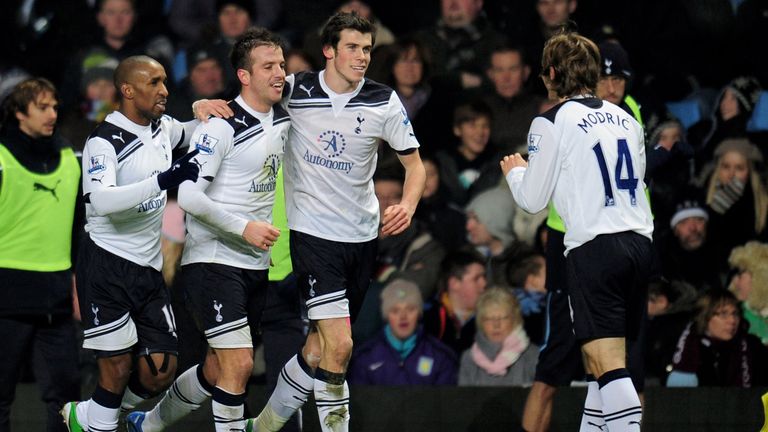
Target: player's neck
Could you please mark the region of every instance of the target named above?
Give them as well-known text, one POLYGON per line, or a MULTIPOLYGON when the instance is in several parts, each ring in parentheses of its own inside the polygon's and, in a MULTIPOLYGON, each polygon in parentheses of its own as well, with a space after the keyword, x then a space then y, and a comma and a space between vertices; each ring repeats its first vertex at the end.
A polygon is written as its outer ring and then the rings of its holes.
POLYGON ((351 81, 346 78, 335 69, 329 61, 323 74, 323 80, 326 86, 335 93, 340 94, 350 93, 356 90, 360 83, 360 81, 351 81))
POLYGON ((588 90, 584 90, 577 93, 570 95, 565 98, 565 100, 575 99, 596 98, 596 97, 593 92, 592 92, 588 90))
POLYGON ((272 104, 268 102, 265 102, 257 97, 254 96, 245 91, 241 91, 240 95, 245 103, 248 107, 257 112, 264 114, 268 114, 272 108, 272 104))
POLYGON ((143 115, 137 110, 131 106, 127 105, 121 105, 119 112, 132 122, 140 126, 148 126, 152 120, 147 117, 143 115))

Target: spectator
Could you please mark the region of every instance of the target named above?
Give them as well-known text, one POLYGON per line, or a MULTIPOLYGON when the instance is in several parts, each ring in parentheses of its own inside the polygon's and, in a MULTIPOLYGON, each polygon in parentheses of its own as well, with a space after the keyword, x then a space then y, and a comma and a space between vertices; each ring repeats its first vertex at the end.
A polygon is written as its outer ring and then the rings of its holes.
POLYGON ((483 0, 441 0, 441 16, 434 26, 418 33, 417 37, 433 56, 436 77, 440 88, 446 91, 475 88, 481 85, 483 74, 482 67, 488 63, 492 48, 504 42, 505 38, 493 28, 482 10, 483 0))
POLYGON ((706 176, 713 159, 713 154, 722 141, 729 138, 746 138, 746 127, 759 98, 762 89, 759 82, 753 77, 747 76, 741 76, 734 79, 723 88, 717 98, 714 110, 709 118, 703 120, 691 126, 688 131, 688 138, 695 151, 696 173, 702 176, 706 176))
POLYGON ((646 322, 644 355, 645 373, 644 379, 647 385, 652 384, 657 386, 665 383, 671 367, 673 355, 680 335, 692 317, 698 294, 695 288, 688 283, 678 281, 670 282, 662 278, 649 284, 648 299, 648 318, 646 322))
POLYGON ((232 95, 226 92, 226 80, 223 74, 224 69, 212 46, 204 45, 191 47, 186 56, 188 76, 183 79, 178 89, 169 99, 167 114, 181 121, 188 121, 194 118, 191 106, 193 102, 199 99, 230 99, 232 95))
POLYGON ((627 53, 619 43, 611 41, 604 41, 598 45, 600 51, 601 61, 601 75, 597 87, 597 97, 601 99, 606 100, 624 109, 627 113, 631 115, 642 125, 643 123, 639 105, 628 93, 633 73, 627 53))
POLYGON ((440 287, 437 297, 429 304, 429 308, 425 308, 424 321, 424 330, 449 346, 458 356, 472 345, 476 329, 475 312, 478 297, 486 288, 485 261, 475 250, 463 249, 448 254, 441 264, 440 287))
POLYGON ((163 36, 146 36, 136 32, 137 16, 134 0, 99 0, 96 19, 101 30, 97 38, 78 53, 68 66, 63 78, 62 91, 62 105, 64 109, 73 109, 76 105, 81 86, 83 75, 89 67, 94 55, 101 57, 105 55, 120 61, 130 56, 144 54, 152 56, 165 66, 171 65, 173 55, 173 50, 170 41, 163 36))
POLYGON ((533 343, 537 345, 543 344, 545 339, 546 311, 546 262, 544 256, 524 250, 522 257, 509 264, 507 271, 507 279, 519 303, 525 331, 533 343))
POLYGON ((3 342, 3 355, 0 361, 0 430, 9 431, 11 407, 21 370, 26 365, 32 366, 45 406, 47 432, 61 431, 62 427, 59 411, 67 400, 80 398, 77 340, 73 312, 72 237, 80 233, 83 215, 77 203, 80 174, 79 163, 68 143, 54 134, 57 119, 58 97, 53 83, 41 78, 30 78, 16 85, 3 103, 3 126, 0 138, 0 198, 0 269, 0 336, 3 342))
POLYGON ((420 221, 432 235, 434 239, 441 243, 446 250, 456 250, 467 243, 466 222, 466 216, 462 208, 448 201, 446 195, 444 187, 441 182, 439 164, 434 156, 426 155, 422 157, 426 173, 426 186, 420 202, 414 215, 414 219, 420 221))
MULTIPOLYGON (((339 7, 335 10, 336 12, 355 13, 360 16, 373 22, 375 28, 374 49, 391 44, 395 42, 395 35, 374 15, 369 2, 360 0, 345 0, 340 2, 339 7)), ((313 63, 324 64, 326 59, 323 56, 320 38, 323 25, 315 31, 308 31, 305 36, 302 47, 313 59, 313 63)))
POLYGON ((106 116, 117 108, 116 93, 112 77, 117 64, 115 59, 103 53, 95 52, 85 62, 86 67, 82 79, 77 107, 71 110, 66 111, 62 117, 60 133, 72 143, 76 149, 82 150, 88 137, 96 126, 103 121, 106 116))
POLYGON ((422 299, 418 285, 399 278, 389 283, 381 293, 381 313, 386 325, 376 338, 369 341, 356 350, 351 361, 349 380, 350 384, 377 385, 456 385, 457 365, 456 354, 448 347, 432 336, 425 333, 419 324, 419 320, 422 314, 422 299))
POLYGON ((291 49, 287 51, 285 58, 286 60, 286 74, 288 75, 308 71, 314 71, 318 69, 313 59, 305 50, 299 49, 291 49))
MULTIPOLYGON (((536 0, 535 5, 537 21, 535 25, 528 29, 524 34, 526 52, 530 54, 530 65, 532 65, 532 72, 534 76, 539 76, 541 72, 541 55, 545 41, 555 34, 559 27, 567 22, 577 9, 578 0, 536 0)), ((543 84, 540 80, 536 80, 533 84, 534 90, 537 94, 543 95, 547 95, 547 91, 543 84)))
POLYGON ((493 49, 486 73, 493 85, 493 91, 483 97, 483 101, 491 108, 493 127, 491 131, 491 141, 505 154, 517 152, 525 152, 527 148, 527 134, 530 123, 535 116, 539 114, 543 100, 540 96, 532 94, 525 87, 531 71, 522 48, 504 45, 493 49))
POLYGON ((697 314, 680 336, 673 359, 672 371, 667 379, 667 387, 723 386, 730 386, 746 388, 766 385, 768 381, 767 371, 764 365, 768 363, 768 350, 757 337, 748 333, 742 317, 738 301, 730 291, 714 290, 704 294, 697 303, 697 314))
POLYGON ((741 303, 743 316, 749 324, 749 333, 758 337, 764 345, 768 345, 768 244, 753 241, 734 249, 730 254, 729 262, 735 273, 731 280, 729 288, 741 303))
POLYGON ((697 197, 695 191, 689 191, 681 196, 670 222, 671 231, 659 238, 656 243, 661 263, 662 274, 667 280, 684 282, 694 287, 699 292, 712 288, 722 288, 720 273, 724 270, 725 262, 718 259, 718 253, 713 242, 708 238, 711 231, 708 227, 709 215, 697 197))
POLYGON ((495 155, 489 144, 491 125, 491 112, 487 105, 481 102, 461 105, 455 109, 453 119, 453 132, 459 142, 457 147, 439 151, 436 155, 441 168, 440 176, 450 201, 462 206, 466 204, 472 196, 497 184, 500 178, 495 155))
POLYGON ((754 165, 763 162, 763 157, 757 147, 745 139, 728 139, 719 144, 714 153, 716 158, 716 168, 710 178, 707 189, 706 202, 709 208, 711 241, 720 255, 719 261, 725 263, 728 255, 733 248, 765 235, 766 231, 766 216, 768 212, 768 194, 761 178, 754 165))
POLYGON ((681 185, 690 184, 693 150, 685 138, 683 126, 679 121, 668 114, 663 116, 651 116, 646 126, 647 136, 647 153, 646 183, 650 191, 650 195, 654 213, 654 235, 657 239, 669 231, 669 222, 675 210, 677 196, 681 185))
POLYGON ((473 346, 462 354, 460 362, 459 386, 527 386, 533 382, 538 355, 538 347, 531 343, 523 327, 523 320, 517 298, 507 288, 492 287, 481 295, 477 303, 477 317, 480 323, 473 346))

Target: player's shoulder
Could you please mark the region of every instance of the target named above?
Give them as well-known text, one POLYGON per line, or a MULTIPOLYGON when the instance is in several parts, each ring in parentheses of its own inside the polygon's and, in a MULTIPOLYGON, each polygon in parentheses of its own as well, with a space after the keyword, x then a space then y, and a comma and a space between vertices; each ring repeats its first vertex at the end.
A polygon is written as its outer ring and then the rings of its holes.
POLYGON ((260 121, 252 115, 242 106, 235 100, 233 100, 227 103, 233 113, 231 117, 224 119, 212 119, 208 122, 213 122, 217 126, 222 126, 223 122, 231 128, 233 137, 237 137, 254 127, 260 124, 260 121))
POLYGON ((372 106, 383 105, 388 103, 394 91, 390 87, 370 79, 365 79, 362 87, 359 93, 353 98, 349 102, 348 106, 362 105, 367 106, 372 106))
POLYGON ((117 125, 105 120, 99 124, 89 136, 87 144, 95 139, 99 139, 105 141, 113 146, 115 153, 118 154, 131 144, 138 140, 138 136, 117 125))
POLYGON ((320 81, 320 76, 318 72, 308 71, 294 74, 292 82, 288 81, 289 86, 293 86, 289 90, 291 100, 327 99, 328 99, 328 95, 322 88, 320 81))
POLYGON ((273 107, 273 124, 275 125, 290 121, 289 113, 287 111, 281 104, 275 104, 273 107))
POLYGON ((570 99, 563 101, 536 117, 541 118, 546 120, 553 124, 555 124, 558 117, 576 112, 580 112, 586 110, 595 110, 603 108, 605 104, 603 100, 593 97, 570 99))

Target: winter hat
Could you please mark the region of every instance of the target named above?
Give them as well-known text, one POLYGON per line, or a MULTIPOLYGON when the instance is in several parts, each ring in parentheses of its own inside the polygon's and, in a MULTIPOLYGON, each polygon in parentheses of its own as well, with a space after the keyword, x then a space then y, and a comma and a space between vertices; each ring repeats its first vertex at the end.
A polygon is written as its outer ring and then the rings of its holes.
POLYGON ((218 16, 224 8, 229 5, 233 5, 238 7, 246 11, 253 20, 254 16, 254 0, 216 0, 216 12, 218 16))
POLYGON ((628 54, 621 45, 615 42, 605 41, 599 44, 599 48, 601 59, 601 76, 620 76, 630 81, 634 73, 629 62, 628 54))
POLYGON ((745 159, 754 163, 761 163, 763 160, 763 155, 759 149, 747 139, 743 138, 737 138, 733 139, 727 139, 722 141, 716 148, 714 152, 715 159, 731 151, 740 153, 745 159))
POLYGON ((753 111, 759 99, 762 89, 760 84, 755 77, 748 76, 740 76, 731 81, 726 87, 732 90, 738 102, 741 109, 749 116, 753 111))
POLYGON ((422 297, 418 285, 414 282, 403 279, 396 279, 385 286, 380 295, 381 301, 381 309, 382 317, 386 319, 388 312, 396 303, 403 302, 417 306, 420 312, 422 311, 422 297))
POLYGON ((197 65, 203 61, 210 59, 216 60, 218 64, 219 60, 211 46, 200 44, 191 47, 188 51, 186 59, 187 67, 187 72, 190 73, 197 65))
POLYGON ((102 79, 113 81, 113 74, 118 65, 118 60, 101 50, 96 50, 87 54, 82 63, 81 89, 85 90, 89 84, 97 80, 102 79))
POLYGON ((474 213, 480 223, 485 226, 490 235, 500 240, 505 248, 515 240, 515 236, 513 226, 513 221, 516 210, 516 206, 512 198, 510 191, 505 187, 496 187, 485 191, 476 196, 466 207, 466 211, 474 213))
POLYGON ((673 215, 670 222, 670 226, 673 230, 677 224, 686 219, 693 217, 703 218, 704 220, 708 220, 709 216, 704 207, 695 195, 691 192, 682 195, 676 206, 675 212, 673 215))
MULTIPOLYGON (((651 147, 655 147, 658 142, 662 132, 667 129, 673 127, 678 127, 683 135, 685 130, 681 122, 669 112, 665 112, 660 115, 656 114, 652 115, 646 123, 646 129, 648 132, 648 143, 651 147)), ((684 140, 684 137, 680 138, 684 140)))

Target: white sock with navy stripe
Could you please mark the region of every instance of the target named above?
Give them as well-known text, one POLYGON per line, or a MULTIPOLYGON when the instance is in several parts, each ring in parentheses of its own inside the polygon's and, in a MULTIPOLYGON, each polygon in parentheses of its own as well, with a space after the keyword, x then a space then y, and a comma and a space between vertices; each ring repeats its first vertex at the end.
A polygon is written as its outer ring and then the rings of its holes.
POLYGON ((87 413, 87 430, 102 432, 116 432, 118 427, 118 420, 122 395, 113 393, 97 385, 92 397, 88 402, 87 413))
POLYGON ((334 373, 318 368, 315 373, 314 388, 314 395, 322 432, 348 432, 350 416, 349 411, 349 389, 343 373, 334 373))
POLYGON ((237 394, 230 393, 219 387, 215 387, 212 396, 212 409, 216 432, 222 432, 245 431, 244 405, 245 397, 245 393, 237 394))
POLYGON ((211 395, 213 388, 205 379, 202 373, 203 364, 189 368, 177 378, 157 405, 150 411, 146 413, 142 426, 144 432, 160 432, 191 412, 199 408, 211 395))
POLYGON ((602 402, 604 419, 609 432, 639 432, 641 428, 642 410, 639 398, 626 367, 604 373, 598 380, 602 402))
POLYGON ((592 375, 587 375, 587 391, 581 423, 579 430, 581 432, 589 432, 602 431, 605 424, 603 417, 602 406, 602 400, 598 383, 592 375))
POLYGON ((271 432, 280 430, 290 417, 302 407, 307 400, 314 387, 314 375, 311 369, 304 360, 301 354, 297 354, 287 362, 279 375, 277 385, 265 407, 254 421, 255 429, 260 432, 271 432))

